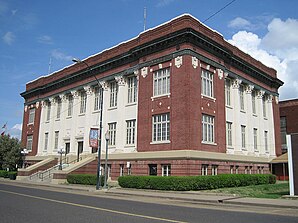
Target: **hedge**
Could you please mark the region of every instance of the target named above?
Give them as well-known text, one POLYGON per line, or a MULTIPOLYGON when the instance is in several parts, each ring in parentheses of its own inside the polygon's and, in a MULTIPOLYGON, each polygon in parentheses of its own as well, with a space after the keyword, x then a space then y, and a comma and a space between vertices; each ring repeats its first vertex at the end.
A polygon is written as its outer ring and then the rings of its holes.
MULTIPOLYGON (((92 185, 96 185, 97 183, 97 176, 92 174, 71 174, 67 175, 67 182, 71 184, 77 184, 92 185)), ((101 176, 101 186, 105 185, 104 184, 104 176, 101 176)))
POLYGON ((192 190, 204 190, 221 188, 228 187, 236 187, 253 185, 266 184, 273 184, 277 181, 275 175, 269 174, 250 174, 252 175, 244 174, 220 174, 222 175, 208 176, 170 176, 166 177, 158 176, 122 176, 118 178, 118 182, 121 187, 126 188, 148 189, 161 190, 187 191, 192 190))
POLYGON ((15 180, 17 175, 17 172, 13 171, 0 170, 0 177, 7 178, 11 178, 9 179, 15 180))

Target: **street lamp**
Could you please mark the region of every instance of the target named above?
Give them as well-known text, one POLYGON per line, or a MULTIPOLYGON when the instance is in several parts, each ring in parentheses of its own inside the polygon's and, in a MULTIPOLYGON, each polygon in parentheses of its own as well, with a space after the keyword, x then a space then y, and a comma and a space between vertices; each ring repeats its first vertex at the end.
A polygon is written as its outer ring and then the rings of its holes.
POLYGON ((108 167, 107 163, 108 157, 108 143, 110 139, 109 131, 108 130, 105 134, 106 144, 106 149, 105 164, 105 168, 104 183, 104 189, 107 189, 107 183, 108 167))
POLYGON ((22 168, 25 168, 25 161, 26 157, 25 159, 26 155, 30 152, 25 148, 23 150, 22 148, 21 154, 23 158, 23 161, 22 168))
POLYGON ((63 147, 62 145, 58 150, 59 151, 57 151, 59 155, 60 153, 60 161, 59 166, 59 170, 62 170, 62 156, 65 152, 64 148, 63 147))
MULTIPOLYGON (((95 75, 92 76, 96 79, 99 89, 101 89, 101 97, 100 108, 101 108, 99 120, 100 120, 99 129, 98 149, 98 156, 97 173, 96 190, 99 190, 101 186, 100 170, 101 166, 101 149, 102 131, 102 123, 103 105, 103 91, 101 85, 99 81, 95 75)), ((87 67, 90 72, 92 70, 90 66, 84 61, 81 60, 77 58, 73 58, 72 61, 76 63, 84 63, 87 67)))

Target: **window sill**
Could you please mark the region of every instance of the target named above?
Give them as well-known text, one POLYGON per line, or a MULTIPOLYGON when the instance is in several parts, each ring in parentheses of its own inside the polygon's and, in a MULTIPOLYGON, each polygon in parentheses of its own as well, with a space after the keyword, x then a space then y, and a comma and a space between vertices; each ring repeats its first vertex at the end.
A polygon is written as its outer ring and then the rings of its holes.
POLYGON ((60 121, 60 118, 56 119, 54 120, 56 121, 60 121))
POLYGON ((33 123, 28 123, 27 126, 33 126, 35 124, 33 123))
POLYGON ((135 147, 135 144, 128 144, 123 147, 125 148, 131 148, 135 147))
POLYGON ((117 106, 113 107, 108 108, 108 111, 115 110, 117 109, 117 106))
POLYGON ((100 113, 101 110, 95 110, 91 113, 94 114, 100 113))
POLYGON ((71 119, 73 117, 71 116, 67 116, 66 119, 71 119))
POLYGON ((170 95, 170 93, 166 94, 158 95, 151 97, 152 101, 154 101, 154 99, 162 97, 166 97, 170 98, 171 93, 170 95))
POLYGON ((134 103, 128 103, 124 106, 127 107, 137 105, 137 102, 132 102, 134 103))
POLYGON ((240 110, 241 113, 246 113, 246 111, 244 110, 240 110))
POLYGON ((216 146, 218 144, 213 142, 208 142, 202 141, 201 143, 203 144, 216 146))
POLYGON ((85 113, 82 113, 77 116, 85 116, 85 113))
POLYGON ((229 105, 226 105, 226 108, 233 109, 233 107, 229 105))
POLYGON ((264 120, 268 120, 268 118, 266 117, 264 117, 264 120))
POLYGON ((256 113, 255 115, 253 112, 253 116, 255 117, 258 117, 256 113))
POLYGON ((45 121, 46 124, 50 122, 48 119, 47 121, 45 121))
POLYGON ((160 144, 169 144, 172 142, 168 140, 166 141, 158 141, 150 142, 151 145, 160 144))
POLYGON ((216 99, 215 97, 214 99, 214 97, 202 94, 201 95, 202 98, 207 98, 213 100, 215 103, 216 99))

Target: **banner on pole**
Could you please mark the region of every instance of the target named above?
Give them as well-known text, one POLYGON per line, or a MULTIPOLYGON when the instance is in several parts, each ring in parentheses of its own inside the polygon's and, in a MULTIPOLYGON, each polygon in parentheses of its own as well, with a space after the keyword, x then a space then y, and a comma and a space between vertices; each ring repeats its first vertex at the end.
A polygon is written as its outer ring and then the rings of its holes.
POLYGON ((98 146, 98 139, 99 133, 98 128, 90 128, 89 141, 89 143, 90 147, 95 148, 99 147, 98 146))

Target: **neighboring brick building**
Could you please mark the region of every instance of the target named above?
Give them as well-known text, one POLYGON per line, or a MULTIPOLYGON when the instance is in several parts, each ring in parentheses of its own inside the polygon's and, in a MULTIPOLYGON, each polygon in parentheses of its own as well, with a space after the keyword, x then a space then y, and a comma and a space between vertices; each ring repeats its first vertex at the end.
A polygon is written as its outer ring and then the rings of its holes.
MULTIPOLYGON (((22 141, 32 153, 28 155, 45 157, 57 154, 57 149, 62 145, 67 151, 69 156, 96 156, 95 150, 89 147, 89 128, 99 128, 99 113, 103 111, 103 135, 107 130, 110 136, 109 147, 109 166, 111 177, 114 179, 123 174, 162 175, 198 175, 228 173, 269 173, 270 161, 281 153, 279 108, 278 101, 278 88, 283 84, 276 76, 276 71, 264 65, 225 41, 223 36, 207 27, 190 15, 182 15, 164 24, 144 32, 132 39, 84 60, 84 63, 74 64, 52 74, 27 83, 25 92, 21 93, 25 101, 22 141), (100 108, 101 92, 103 93, 103 109, 100 108), (102 87, 99 90, 94 74, 102 87)), ((95 159, 72 172, 81 173, 96 173, 97 160, 95 159)), ((100 145, 105 149, 105 139, 100 145)))

